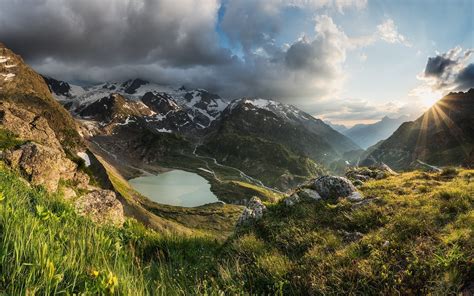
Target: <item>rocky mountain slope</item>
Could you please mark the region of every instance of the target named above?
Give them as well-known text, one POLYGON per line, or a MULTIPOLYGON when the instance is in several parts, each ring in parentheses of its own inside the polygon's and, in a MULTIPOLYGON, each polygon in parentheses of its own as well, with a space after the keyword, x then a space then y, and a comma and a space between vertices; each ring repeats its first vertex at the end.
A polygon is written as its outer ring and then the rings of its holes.
POLYGON ((433 165, 443 166, 448 165, 459 165, 470 160, 469 155, 473 152, 474 142, 474 88, 466 92, 451 93, 441 99, 420 117, 416 120, 402 124, 389 138, 384 141, 373 151, 367 157, 361 164, 369 164, 375 161, 381 161, 396 169, 406 169, 416 166, 419 161, 433 165))
POLYGON ((390 136, 401 124, 409 119, 407 116, 402 116, 398 118, 390 118, 386 116, 379 121, 372 124, 358 124, 342 132, 345 135, 354 141, 358 145, 362 148, 366 149, 371 146, 382 140, 384 140, 390 136))

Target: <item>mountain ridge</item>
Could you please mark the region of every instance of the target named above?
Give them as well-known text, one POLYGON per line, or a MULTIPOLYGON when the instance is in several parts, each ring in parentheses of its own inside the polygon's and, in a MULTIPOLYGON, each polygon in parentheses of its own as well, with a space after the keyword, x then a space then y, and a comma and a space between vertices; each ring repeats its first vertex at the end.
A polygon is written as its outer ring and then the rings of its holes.
POLYGON ((464 92, 450 93, 442 98, 420 117, 413 121, 403 123, 389 138, 384 141, 362 161, 362 166, 375 161, 381 161, 396 169, 406 169, 416 166, 418 160, 434 165, 442 166, 451 165, 459 165, 468 159, 474 145, 474 117, 472 111, 474 107, 474 89, 464 92))

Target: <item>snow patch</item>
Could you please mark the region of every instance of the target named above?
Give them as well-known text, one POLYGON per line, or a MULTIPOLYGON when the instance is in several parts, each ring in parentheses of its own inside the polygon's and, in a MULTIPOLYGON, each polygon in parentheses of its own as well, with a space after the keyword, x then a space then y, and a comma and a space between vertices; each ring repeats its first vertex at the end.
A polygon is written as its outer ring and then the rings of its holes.
POLYGON ((17 76, 16 75, 12 73, 7 73, 9 74, 0 74, 1 75, 4 77, 4 81, 9 81, 13 79, 13 77, 17 76))
POLYGON ((160 128, 162 129, 157 129, 158 132, 163 133, 172 133, 172 131, 164 128, 160 128))
POLYGON ((90 158, 89 157, 87 153, 85 152, 78 152, 77 155, 84 160, 86 168, 87 166, 88 168, 91 164, 90 158))
POLYGON ((122 125, 120 126, 125 125, 129 125, 127 124, 135 122, 135 120, 130 119, 130 116, 128 116, 125 121, 126 122, 121 123, 117 123, 117 125, 122 125))

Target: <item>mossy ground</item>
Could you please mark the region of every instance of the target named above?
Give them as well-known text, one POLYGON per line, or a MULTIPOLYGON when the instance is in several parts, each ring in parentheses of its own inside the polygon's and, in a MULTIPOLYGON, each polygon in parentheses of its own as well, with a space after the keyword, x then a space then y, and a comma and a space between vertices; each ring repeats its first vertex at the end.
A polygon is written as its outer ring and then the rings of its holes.
POLYGON ((212 235, 165 235, 146 228, 133 219, 128 219, 123 228, 99 226, 82 217, 77 216, 69 205, 58 195, 50 195, 39 189, 30 187, 15 174, 0 166, 0 294, 10 295, 70 293, 134 295, 257 294, 355 294, 368 295, 393 294, 412 295, 429 294, 440 295, 455 294, 474 277, 474 171, 468 170, 431 174, 419 172, 406 173, 386 179, 364 183, 361 190, 370 202, 356 205, 345 200, 333 201, 306 201, 289 208, 278 202, 269 204, 267 215, 254 226, 241 229, 225 242, 212 235), (357 231, 363 235, 361 239, 353 241, 346 236, 357 231))

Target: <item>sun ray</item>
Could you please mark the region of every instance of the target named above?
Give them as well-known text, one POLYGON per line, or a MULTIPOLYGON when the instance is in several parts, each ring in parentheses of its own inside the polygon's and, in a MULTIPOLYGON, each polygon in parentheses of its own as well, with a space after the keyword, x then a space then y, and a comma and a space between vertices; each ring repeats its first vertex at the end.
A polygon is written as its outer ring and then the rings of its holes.
MULTIPOLYGON (((460 145, 463 151, 466 156, 469 154, 467 147, 465 147, 463 137, 463 133, 462 131, 451 119, 442 109, 444 109, 437 105, 436 104, 433 108, 434 110, 441 119, 447 128, 448 131, 460 145)), ((449 114, 449 108, 447 104, 442 105, 448 112, 449 114)))

